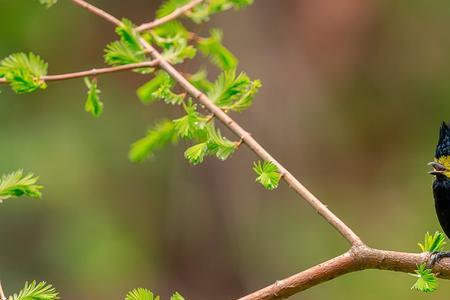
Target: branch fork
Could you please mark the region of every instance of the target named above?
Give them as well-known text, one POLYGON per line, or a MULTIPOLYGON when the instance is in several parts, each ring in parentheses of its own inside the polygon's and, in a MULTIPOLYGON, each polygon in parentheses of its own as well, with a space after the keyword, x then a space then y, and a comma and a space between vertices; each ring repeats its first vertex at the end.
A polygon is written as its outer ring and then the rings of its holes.
MULTIPOLYGON (((41 79, 48 81, 69 79, 127 70, 143 67, 158 67, 166 72, 190 95, 211 113, 211 119, 216 118, 240 139, 239 144, 244 143, 262 160, 269 161, 276 165, 282 178, 300 197, 304 199, 334 228, 349 242, 350 248, 347 252, 287 278, 280 280, 266 287, 238 299, 239 300, 269 300, 286 298, 314 286, 351 272, 369 269, 389 270, 407 273, 413 273, 417 266, 430 260, 430 253, 408 253, 375 249, 366 246, 359 236, 314 195, 243 128, 204 94, 196 88, 177 70, 151 45, 145 39, 141 38, 139 40, 146 52, 154 59, 144 63, 127 65, 59 75, 46 76, 41 79)), ((141 25, 136 28, 136 33, 148 30, 177 18, 188 12, 205 0, 193 0, 164 17, 141 25)), ((121 26, 121 21, 108 13, 82 0, 71 0, 76 4, 98 16, 117 26, 121 26)), ((433 272, 441 278, 450 279, 450 259, 442 259, 433 268, 433 272)), ((6 300, 0 285, 0 300, 6 300)), ((0 83, 6 83, 5 79, 0 78, 0 83)))

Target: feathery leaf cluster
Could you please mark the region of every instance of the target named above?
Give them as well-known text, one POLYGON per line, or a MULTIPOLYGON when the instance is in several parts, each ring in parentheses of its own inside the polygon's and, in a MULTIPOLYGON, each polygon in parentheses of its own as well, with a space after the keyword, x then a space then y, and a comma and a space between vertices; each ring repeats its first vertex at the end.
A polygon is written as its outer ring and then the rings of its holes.
MULTIPOLYGON (((44 282, 36 283, 38 282, 34 281, 29 284, 28 281, 25 285, 23 289, 11 296, 10 296, 8 300, 55 300, 59 299, 58 293, 55 288, 51 285, 44 282)), ((136 288, 126 294, 124 300, 160 300, 160 297, 153 294, 150 290, 143 288, 136 288)), ((170 300, 186 300, 177 292, 171 296, 170 300)))
MULTIPOLYGON (((139 36, 135 30, 135 26, 130 20, 126 19, 122 19, 122 24, 116 28, 116 32, 120 39, 112 42, 106 46, 104 57, 106 63, 113 66, 117 66, 136 63, 142 62, 146 60, 146 56, 143 48, 139 40, 139 36)), ((142 68, 136 71, 143 73, 149 73, 154 69, 150 68, 142 68)))
POLYGON ((97 82, 95 79, 91 81, 87 76, 84 80, 86 85, 88 89, 87 99, 85 105, 85 111, 92 114, 92 116, 97 117, 98 117, 102 114, 103 110, 103 104, 100 99, 99 97, 100 91, 97 86, 97 82))
POLYGON ((261 86, 261 82, 259 80, 251 81, 249 77, 244 73, 240 73, 236 78, 236 74, 234 70, 231 71, 222 72, 209 92, 208 97, 221 108, 227 111, 230 110, 241 112, 251 106, 254 96, 261 86))
POLYGON ((162 54, 163 57, 172 64, 176 64, 183 63, 185 59, 190 59, 194 58, 197 52, 196 48, 189 44, 190 35, 186 28, 178 21, 171 21, 155 28, 156 29, 151 30, 149 38, 151 42, 154 42, 155 44, 163 49, 162 54))
MULTIPOLYGON (((417 281, 415 283, 411 288, 412 289, 423 292, 428 293, 435 291, 438 286, 436 275, 432 273, 432 270, 427 268, 425 263, 417 266, 416 274, 412 274, 413 276, 418 277, 417 281)), ((425 235, 423 244, 418 242, 418 245, 422 252, 436 253, 442 250, 445 243, 445 236, 442 232, 436 231, 432 236, 428 231, 425 235)))
POLYGON ((38 56, 32 53, 27 54, 23 53, 14 53, 0 61, 0 78, 4 77, 9 82, 12 89, 19 94, 32 92, 39 88, 44 89, 46 88, 46 84, 42 77, 46 75, 48 65, 38 56))
POLYGON ((173 121, 174 123, 176 132, 179 137, 187 139, 200 138, 198 137, 204 136, 204 129, 208 120, 208 119, 202 116, 197 110, 197 105, 192 103, 191 100, 186 103, 183 103, 183 105, 186 115, 173 121))
POLYGON ((281 179, 281 174, 280 174, 277 166, 273 163, 269 161, 259 161, 254 163, 253 170, 257 173, 258 177, 257 176, 256 181, 260 183, 266 188, 270 190, 276 189, 278 187, 280 179, 281 179))
POLYGON ((428 231, 425 235, 424 239, 424 243, 417 243, 420 248, 422 252, 429 252, 431 253, 441 251, 443 247, 446 243, 445 240, 445 236, 442 232, 436 231, 432 236, 428 231))
POLYGON ((29 284, 27 282, 22 290, 17 294, 12 295, 14 296, 9 297, 9 300, 54 300, 59 299, 57 291, 50 285, 45 282, 36 283, 36 281, 34 281, 29 284))
MULTIPOLYGON (((150 290, 143 288, 138 288, 131 291, 126 295, 125 300, 160 300, 160 297, 153 294, 150 290)), ((171 300, 185 300, 178 292, 174 293, 170 299, 171 300)))
POLYGON ((425 263, 417 266, 417 270, 415 270, 416 274, 410 274, 413 276, 418 277, 417 281, 414 284, 411 288, 411 289, 416 290, 422 292, 429 293, 435 291, 438 287, 438 283, 435 274, 433 274, 431 269, 427 269, 425 263))
POLYGON ((133 162, 141 162, 153 155, 155 151, 170 142, 175 142, 176 138, 173 121, 168 120, 163 120, 155 125, 153 128, 148 131, 147 135, 139 140, 132 144, 131 149, 129 153, 129 159, 133 162))
POLYGON ((24 176, 22 169, 17 171, 7 175, 3 175, 0 181, 0 202, 7 199, 12 198, 23 196, 27 196, 35 198, 40 198, 42 186, 36 184, 38 179, 39 178, 30 173, 24 176))
POLYGON ((238 62, 236 57, 226 48, 223 46, 222 41, 223 34, 221 30, 217 29, 212 29, 210 38, 201 38, 198 42, 198 47, 201 52, 206 56, 210 58, 212 63, 214 64, 222 70, 236 70, 238 62))
POLYGON ((197 23, 201 23, 209 20, 212 15, 234 8, 235 9, 241 9, 253 3, 253 0, 209 0, 196 7, 189 13, 187 15, 191 20, 197 23))
POLYGON ((157 296, 155 297, 151 291, 147 289, 142 288, 138 288, 131 291, 125 296, 125 300, 159 300, 159 296, 157 296))
POLYGON ((238 143, 229 140, 223 137, 218 129, 217 129, 212 123, 205 125, 203 133, 203 137, 196 139, 200 142, 188 148, 185 152, 185 157, 191 164, 196 165, 203 162, 204 158, 208 156, 215 156, 221 160, 225 160, 231 156, 234 153, 238 146, 238 143))
POLYGON ((212 88, 213 88, 213 83, 207 79, 207 72, 205 69, 201 69, 195 73, 188 76, 190 83, 194 85, 197 89, 204 91, 205 93, 209 93, 212 88))

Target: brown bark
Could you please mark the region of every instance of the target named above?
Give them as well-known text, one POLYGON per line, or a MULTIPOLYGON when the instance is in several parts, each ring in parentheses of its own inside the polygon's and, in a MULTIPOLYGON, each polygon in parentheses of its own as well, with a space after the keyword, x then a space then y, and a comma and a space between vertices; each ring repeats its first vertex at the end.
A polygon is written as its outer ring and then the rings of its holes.
MULTIPOLYGON (((419 264, 426 263, 430 255, 427 253, 410 253, 373 249, 366 246, 354 246, 348 252, 282 280, 277 281, 273 284, 238 299, 236 300, 268 300, 283 299, 319 284, 352 272, 369 269, 373 269, 395 271, 406 273, 413 273, 419 264)), ((433 271, 441 278, 450 279, 450 259, 444 259, 434 266, 433 271)))

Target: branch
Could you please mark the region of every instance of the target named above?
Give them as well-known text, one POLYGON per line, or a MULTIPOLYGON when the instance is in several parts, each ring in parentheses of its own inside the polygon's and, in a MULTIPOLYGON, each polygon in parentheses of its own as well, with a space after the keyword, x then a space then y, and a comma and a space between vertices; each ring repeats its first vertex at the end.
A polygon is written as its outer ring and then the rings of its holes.
POLYGON ((83 0, 72 0, 73 2, 87 10, 100 17, 118 26, 122 25, 121 21, 108 13, 94 6, 83 0))
POLYGON ((135 31, 140 32, 151 29, 173 20, 183 15, 192 9, 196 6, 202 3, 205 0, 193 0, 188 3, 187 4, 176 9, 171 13, 170 14, 158 19, 148 23, 145 23, 137 27, 135 31))
MULTIPOLYGON (((239 300, 272 300, 286 298, 306 289, 348 273, 368 269, 374 269, 396 271, 412 274, 419 264, 430 261, 430 253, 417 254, 374 249, 367 247, 357 235, 343 222, 335 215, 316 197, 293 176, 287 169, 276 160, 243 128, 226 113, 217 106, 204 94, 196 88, 178 71, 168 62, 161 55, 157 50, 144 39, 140 37, 140 42, 147 52, 159 63, 159 67, 167 72, 189 94, 211 112, 211 118, 216 118, 227 127, 261 159, 273 162, 278 168, 285 182, 299 195, 303 198, 352 245, 349 251, 332 259, 312 267, 288 278, 276 282, 260 290, 238 299, 239 300)), ((72 0, 72 1, 99 16, 117 25, 122 24, 116 18, 82 0, 72 0)), ((438 277, 450 279, 450 259, 444 259, 433 266, 433 271, 438 277)))
MULTIPOLYGON (((420 253, 422 254, 389 251, 374 249, 364 246, 357 246, 351 248, 348 252, 289 277, 275 282, 275 283, 236 300, 271 300, 287 298, 295 294, 324 282, 352 272, 369 269, 373 269, 395 271, 406 273, 413 273, 417 266, 429 260, 430 253, 420 253)), ((444 259, 434 266, 433 271, 439 277, 445 279, 450 279, 450 260, 444 259)))
POLYGON ((204 94, 196 88, 169 63, 165 60, 159 52, 148 43, 144 38, 139 39, 146 50, 147 49, 151 56, 159 61, 161 69, 165 70, 176 81, 193 97, 199 101, 203 105, 220 121, 234 133, 238 137, 258 156, 263 160, 273 162, 277 167, 285 182, 298 194, 303 198, 323 217, 345 238, 353 245, 362 245, 361 239, 342 221, 334 214, 316 197, 305 187, 280 163, 269 153, 244 129, 237 123, 226 113, 216 105, 204 94))
MULTIPOLYGON (((85 71, 55 75, 44 76, 39 79, 46 81, 58 81, 71 79, 90 76, 96 76, 102 74, 118 72, 146 67, 155 67, 160 63, 156 60, 151 60, 153 61, 149 61, 138 63, 130 64, 113 67, 102 68, 85 71)), ((9 82, 4 78, 0 78, 0 84, 6 84, 9 82)))
MULTIPOLYGON (((275 159, 252 137, 250 133, 245 130, 221 109, 217 106, 204 94, 195 87, 173 67, 170 63, 165 60, 159 52, 144 39, 140 37, 140 42, 153 58, 159 61, 160 68, 164 70, 187 91, 186 92, 196 99, 210 111, 219 120, 237 136, 258 156, 263 160, 273 162, 278 168, 285 182, 298 194, 302 197, 344 237, 353 245, 363 245, 361 239, 342 221, 333 213, 316 197, 305 187, 280 163, 275 159)), ((99 9, 87 3, 83 0, 72 0, 72 1, 99 16, 111 22, 116 25, 122 24, 118 19, 99 9)))

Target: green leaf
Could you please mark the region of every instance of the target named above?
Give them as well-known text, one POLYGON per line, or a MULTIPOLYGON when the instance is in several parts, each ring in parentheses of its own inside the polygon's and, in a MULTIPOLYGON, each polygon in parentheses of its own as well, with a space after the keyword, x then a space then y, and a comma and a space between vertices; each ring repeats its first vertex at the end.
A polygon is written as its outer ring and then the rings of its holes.
POLYGON ((8 299, 10 300, 54 300, 59 299, 57 291, 50 285, 45 282, 41 282, 38 284, 34 281, 30 283, 31 284, 26 283, 23 289, 18 293, 20 294, 15 294, 8 299))
POLYGON ((227 10, 233 8, 237 9, 241 9, 253 3, 253 0, 211 0, 199 5, 186 14, 191 20, 197 23, 205 22, 209 20, 210 16, 227 10))
POLYGON ((217 29, 212 29, 210 38, 204 38, 199 40, 198 45, 199 49, 204 55, 209 57, 213 63, 217 66, 222 70, 232 70, 236 69, 237 65, 237 58, 226 48, 222 44, 222 37, 223 35, 221 31, 217 29))
POLYGON ((116 66, 129 64, 142 62, 145 60, 145 56, 143 52, 139 52, 135 51, 127 46, 126 44, 121 41, 114 41, 107 45, 105 51, 104 58, 106 63, 112 66, 116 66))
POLYGON ((186 59, 192 59, 196 54, 196 49, 192 46, 188 44, 188 39, 190 35, 186 28, 178 21, 172 21, 157 27, 151 31, 151 38, 156 44, 162 48, 162 56, 168 61, 173 64, 182 63, 186 59))
POLYGON ((211 7, 207 4, 203 3, 195 7, 189 12, 186 13, 187 17, 191 19, 195 23, 199 24, 203 22, 209 21, 211 13, 210 8, 211 7))
POLYGON ((161 25, 151 30, 151 38, 156 44, 164 49, 167 49, 179 44, 182 39, 186 41, 189 37, 189 33, 185 27, 179 22, 175 20, 161 25))
POLYGON ((209 92, 208 97, 220 107, 225 110, 243 111, 251 105, 255 94, 261 86, 261 82, 259 80, 251 81, 249 77, 245 73, 241 73, 236 77, 235 71, 227 71, 220 74, 218 78, 209 92))
POLYGON ((177 93, 172 92, 171 88, 173 87, 173 83, 171 78, 170 81, 164 81, 155 92, 152 93, 152 98, 156 99, 157 100, 161 100, 168 104, 177 105, 179 105, 183 103, 185 97, 185 93, 179 94, 175 94, 177 93))
POLYGON ((165 49, 162 53, 163 58, 172 64, 176 64, 183 63, 185 59, 191 59, 195 57, 197 51, 196 50, 193 46, 189 45, 188 44, 186 40, 182 39, 180 39, 175 45, 169 48, 165 49))
POLYGON ((158 72, 157 72, 155 77, 142 86, 137 90, 137 94, 142 103, 147 104, 153 103, 155 101, 160 100, 152 95, 160 88, 161 84, 162 85, 167 82, 173 83, 171 82, 173 82, 169 75, 165 72, 164 71, 160 71, 158 72))
POLYGON ((415 270, 416 274, 410 274, 418 278, 414 285, 411 288, 411 289, 423 292, 428 293, 435 291, 438 287, 438 283, 435 274, 433 274, 431 269, 427 269, 425 263, 417 266, 417 270, 415 270))
POLYGON ((32 53, 27 54, 23 53, 13 53, 0 62, 0 78, 3 77, 9 82, 12 89, 17 93, 29 93, 34 91, 37 89, 45 89, 47 86, 45 82, 42 78, 43 76, 47 75, 47 71, 48 65, 38 56, 32 53))
POLYGON ((432 253, 433 252, 437 252, 441 251, 446 242, 445 241, 445 235, 441 232, 437 231, 433 234, 435 235, 431 235, 428 231, 425 235, 424 239, 424 243, 418 243, 418 245, 422 251, 423 252, 428 252, 432 253))
POLYGON ((171 90, 175 83, 171 77, 167 73, 163 71, 159 71, 154 78, 142 86, 137 90, 137 94, 141 101, 145 104, 149 104, 159 100, 161 100, 168 104, 176 105, 180 105, 183 101, 185 97, 184 93, 180 94, 176 94, 171 90))
MULTIPOLYGON (((116 66, 129 64, 142 62, 146 60, 144 50, 139 40, 139 36, 134 29, 135 25, 130 21, 124 18, 121 25, 116 28, 116 33, 119 35, 120 39, 119 41, 115 41, 108 44, 105 50, 104 58, 106 63, 113 66, 116 66)), ((152 68, 142 68, 134 71, 136 71, 143 73, 148 73, 152 71, 152 68)))
POLYGON ((176 293, 172 295, 171 300, 185 300, 183 296, 181 296, 177 291, 176 293))
POLYGON ((160 7, 157 11, 156 16, 157 18, 161 18, 171 13, 178 8, 182 6, 183 6, 189 2, 189 0, 166 0, 160 7))
POLYGON ((234 5, 234 6, 236 9, 240 9, 245 8, 245 7, 250 5, 253 4, 253 0, 231 0, 231 1, 234 5))
POLYGON ((192 146, 185 151, 184 155, 185 157, 191 164, 196 165, 202 163, 208 151, 208 147, 206 142, 204 142, 196 145, 192 146))
POLYGON ((255 95, 261 87, 262 85, 261 81, 257 80, 253 80, 255 81, 251 81, 249 85, 247 85, 246 89, 243 93, 239 95, 234 102, 227 106, 222 107, 225 110, 230 110, 240 112, 244 111, 252 105, 253 101, 255 95))
POLYGON ((97 117, 98 117, 102 114, 103 110, 103 104, 100 99, 99 97, 100 91, 97 87, 97 83, 95 79, 91 81, 86 76, 85 80, 85 83, 89 90, 88 89, 88 94, 87 99, 85 105, 85 111, 92 114, 92 116, 97 117))
POLYGON ((119 36, 121 41, 129 48, 133 50, 138 52, 142 52, 143 48, 139 40, 139 35, 136 33, 135 28, 136 26, 129 20, 124 18, 123 20, 122 18, 122 25, 116 27, 116 32, 119 36))
POLYGON ((126 295, 125 300, 159 300, 159 296, 154 296, 152 292, 150 290, 142 288, 138 288, 131 291, 126 295))
POLYGON ((49 8, 55 4, 56 4, 58 0, 39 0, 40 4, 44 5, 48 8, 49 8))
POLYGON ((195 137, 199 137, 203 132, 207 120, 197 112, 197 105, 192 103, 192 100, 189 100, 187 104, 183 104, 184 108, 186 112, 186 115, 173 121, 175 130, 178 136, 182 138, 186 138, 191 139, 195 137))
POLYGON ((208 150, 221 160, 225 160, 234 153, 237 148, 237 144, 223 137, 218 129, 216 129, 214 125, 210 124, 207 128, 208 128, 208 138, 209 136, 208 145, 208 150))
POLYGON ((253 170, 257 173, 258 177, 257 177, 256 181, 260 183, 267 189, 272 190, 278 187, 281 176, 277 167, 274 163, 267 161, 257 161, 259 162, 255 162, 253 166, 253 170))
POLYGON ((0 181, 0 202, 7 199, 17 197, 23 196, 27 196, 35 198, 39 198, 42 196, 40 191, 43 187, 36 184, 38 177, 36 177, 31 173, 25 176, 24 177, 22 169, 7 175, 3 175, 0 181))
POLYGON ((146 136, 132 144, 131 149, 129 153, 129 159, 133 162, 141 162, 153 155, 155 151, 170 142, 176 142, 176 137, 173 122, 168 120, 164 120, 157 124, 150 130, 148 132, 146 136))
POLYGON ((207 93, 209 93, 213 86, 213 83, 208 80, 207 77, 207 73, 205 69, 202 69, 197 72, 187 77, 191 84, 192 84, 197 88, 207 93))

